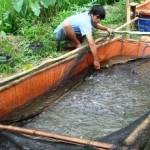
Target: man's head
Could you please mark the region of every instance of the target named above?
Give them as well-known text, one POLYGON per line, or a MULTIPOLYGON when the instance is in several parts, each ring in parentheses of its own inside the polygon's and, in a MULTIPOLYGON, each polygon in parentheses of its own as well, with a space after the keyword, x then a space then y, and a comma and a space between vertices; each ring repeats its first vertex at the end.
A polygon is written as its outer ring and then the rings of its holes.
POLYGON ((92 6, 91 10, 89 12, 90 16, 91 14, 92 20, 95 24, 96 23, 97 23, 101 20, 105 19, 105 14, 106 16, 105 10, 102 6, 97 4, 97 5, 92 6))

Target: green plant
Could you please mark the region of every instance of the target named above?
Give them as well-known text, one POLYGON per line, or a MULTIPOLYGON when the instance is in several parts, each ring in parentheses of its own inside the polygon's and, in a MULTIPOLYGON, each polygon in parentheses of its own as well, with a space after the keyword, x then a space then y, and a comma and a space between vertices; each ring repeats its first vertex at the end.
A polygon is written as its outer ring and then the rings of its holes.
POLYGON ((30 9, 32 12, 33 12, 35 16, 39 16, 40 14, 41 7, 47 8, 51 5, 52 6, 54 6, 56 2, 56 0, 18 0, 20 1, 16 0, 12 0, 13 7, 18 13, 22 13, 23 14, 24 12, 25 16, 30 9))
POLYGON ((116 3, 112 6, 110 6, 107 8, 106 9, 107 13, 106 15, 106 19, 102 22, 106 25, 110 25, 111 23, 111 25, 115 24, 119 26, 120 25, 124 23, 126 15, 126 9, 125 11, 126 5, 124 0, 120 0, 120 1, 116 3))
POLYGON ((12 21, 11 14, 11 0, 6 0, 8 1, 2 0, 0 0, 0 31, 6 31, 6 30, 10 31, 12 27, 12 22, 11 19, 12 21))

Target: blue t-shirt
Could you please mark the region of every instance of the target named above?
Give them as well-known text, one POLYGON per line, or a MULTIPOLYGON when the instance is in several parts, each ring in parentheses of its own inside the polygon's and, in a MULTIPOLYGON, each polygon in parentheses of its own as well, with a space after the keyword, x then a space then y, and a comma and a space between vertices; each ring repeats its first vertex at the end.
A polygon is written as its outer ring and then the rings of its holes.
POLYGON ((71 16, 64 20, 54 31, 54 33, 56 33, 62 29, 63 29, 63 24, 66 22, 70 23, 75 32, 81 34, 83 36, 90 34, 92 34, 92 29, 93 27, 91 21, 91 16, 87 13, 89 12, 85 12, 83 13, 71 16))

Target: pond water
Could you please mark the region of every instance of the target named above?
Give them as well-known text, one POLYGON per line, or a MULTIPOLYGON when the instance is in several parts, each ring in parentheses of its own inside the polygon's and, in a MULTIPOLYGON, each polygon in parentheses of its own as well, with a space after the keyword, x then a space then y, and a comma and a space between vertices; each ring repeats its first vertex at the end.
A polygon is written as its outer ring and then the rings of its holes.
MULTIPOLYGON (((65 96, 61 100, 57 101, 52 104, 43 112, 32 120, 32 121, 25 124, 26 127, 34 128, 57 133, 70 136, 81 137, 88 139, 95 139, 107 135, 124 127, 125 127, 148 111, 150 108, 150 73, 149 69, 150 65, 150 61, 146 60, 144 61, 134 61, 126 64, 118 65, 112 67, 107 69, 103 69, 92 74, 84 79, 84 81, 80 83, 80 85, 72 90, 65 96)), ((50 101, 50 98, 45 96, 46 101, 50 101)))

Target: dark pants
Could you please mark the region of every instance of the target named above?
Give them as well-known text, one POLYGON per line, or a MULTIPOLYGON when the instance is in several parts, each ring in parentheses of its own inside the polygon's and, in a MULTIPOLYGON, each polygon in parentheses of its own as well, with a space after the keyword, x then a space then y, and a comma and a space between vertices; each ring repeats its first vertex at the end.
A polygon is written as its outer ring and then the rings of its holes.
MULTIPOLYGON (((65 33, 64 29, 62 29, 58 31, 55 35, 57 43, 57 50, 60 50, 60 45, 61 41, 69 41, 69 40, 65 33)), ((77 38, 80 42, 81 44, 84 40, 85 36, 82 36, 81 33, 77 32, 75 32, 77 38)))

